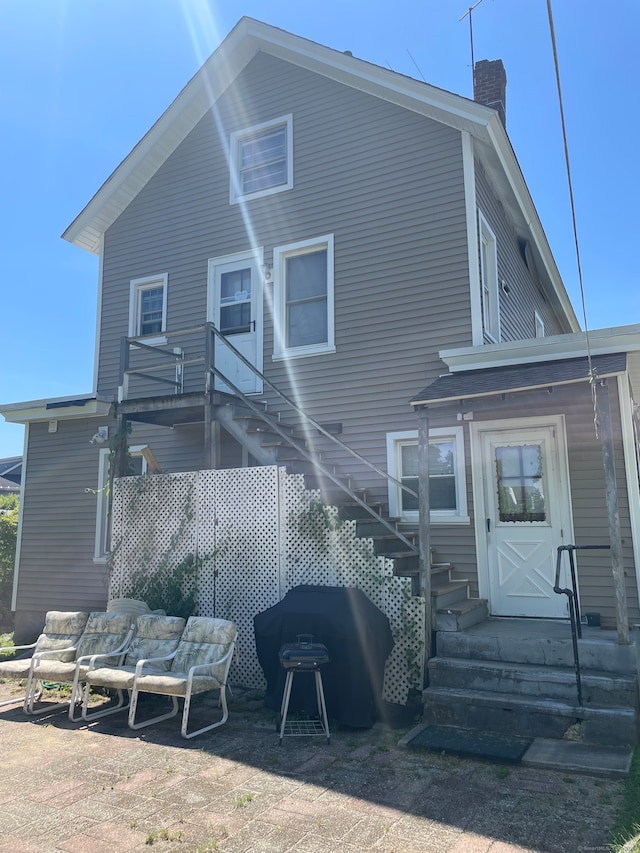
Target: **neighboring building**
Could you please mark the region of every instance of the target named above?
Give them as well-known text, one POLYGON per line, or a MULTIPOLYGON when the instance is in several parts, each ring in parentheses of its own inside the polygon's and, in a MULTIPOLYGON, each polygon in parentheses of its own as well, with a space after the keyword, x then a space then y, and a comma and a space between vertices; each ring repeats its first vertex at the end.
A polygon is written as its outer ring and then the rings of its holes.
MULTIPOLYGON (((367 460, 410 486, 417 482, 418 419, 409 402, 430 407, 431 546, 436 560, 452 564, 494 616, 566 617, 566 600, 551 591, 557 545, 609 539, 600 443, 595 437, 586 345, 504 126, 506 77, 500 61, 478 63, 478 103, 244 17, 64 233, 65 239, 100 257, 99 318, 94 391, 86 396, 3 405, 4 418, 27 425, 24 500, 15 605, 17 625, 34 625, 49 607, 100 608, 106 599, 104 487, 108 462, 108 445, 121 418, 133 424, 129 442, 141 471, 151 454, 165 473, 283 460, 231 415, 229 402, 241 394, 278 409, 275 386, 367 460), (206 350, 204 323, 213 323, 258 371, 252 371, 218 340, 206 350), (208 387, 203 377, 213 358, 220 375, 208 387), (153 350, 121 347, 122 338, 135 338, 153 350), (165 372, 146 373, 159 359, 166 358, 165 372), (168 381, 164 397, 149 375, 168 381)), ((640 527, 634 398, 639 398, 639 326, 590 334, 592 361, 610 395, 629 616, 639 621, 637 566, 640 562, 640 527)), ((416 527, 416 500, 338 447, 324 457, 405 528, 416 527)), ((606 561, 581 556, 581 605, 615 623, 615 595, 606 561)))
POLYGON ((22 474, 22 456, 0 459, 0 493, 19 493, 22 474))

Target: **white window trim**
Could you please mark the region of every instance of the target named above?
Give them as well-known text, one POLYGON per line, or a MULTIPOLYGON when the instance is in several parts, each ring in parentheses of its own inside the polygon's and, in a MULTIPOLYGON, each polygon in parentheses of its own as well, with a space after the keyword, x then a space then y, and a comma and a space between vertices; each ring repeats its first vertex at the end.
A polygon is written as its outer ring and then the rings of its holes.
POLYGON ((480 278, 483 334, 492 341, 497 343, 501 340, 500 321, 500 309, 497 252, 497 241, 495 235, 481 211, 478 211, 479 226, 480 278), (485 240, 488 244, 489 251, 486 258, 489 268, 490 280, 485 283, 485 269, 482 262, 482 245, 485 240), (485 284, 488 293, 488 301, 485 297, 485 284))
POLYGON ((538 312, 534 310, 535 338, 541 338, 545 337, 545 326, 544 321, 538 312))
POLYGON ((162 335, 144 336, 139 335, 140 323, 140 294, 145 290, 161 287, 163 288, 162 331, 166 331, 167 305, 168 273, 158 275, 134 279, 130 281, 129 326, 129 337, 141 337, 146 345, 162 345, 167 343, 167 337, 162 335))
POLYGON ((229 161, 230 179, 230 191, 229 200, 230 204, 234 204, 255 199, 288 190, 293 188, 293 117, 291 113, 244 129, 232 132, 230 136, 229 161), (241 194, 238 172, 239 164, 238 155, 240 142, 245 138, 281 125, 286 127, 286 155, 287 179, 285 183, 251 193, 241 194))
MULTIPOLYGON (((107 563, 108 555, 104 550, 104 546, 107 527, 110 522, 107 512, 108 493, 107 495, 110 450, 106 447, 99 450, 97 496, 96 521, 93 563, 107 563)), ((128 453, 132 456, 142 456, 142 473, 146 475, 148 468, 147 462, 142 452, 148 445, 138 445, 128 447, 128 453)))
MULTIPOLYGON (((435 510, 430 511, 430 522, 437 524, 470 524, 467 506, 466 473, 465 463, 464 436, 463 427, 450 427, 448 428, 433 428, 429 430, 429 441, 438 440, 453 439, 455 450, 455 481, 457 510, 453 511, 435 510)), ((387 472, 398 480, 401 472, 400 451, 403 444, 418 442, 418 431, 387 432, 387 472)), ((399 518, 404 521, 412 522, 418 520, 418 512, 412 512, 401 516, 401 487, 389 481, 389 514, 391 518, 399 518)))
POLYGON ((322 237, 305 240, 274 248, 273 253, 274 303, 275 322, 273 359, 311 356, 335 352, 334 305, 334 235, 330 234, 322 237), (290 257, 326 249, 327 255, 327 341, 323 343, 297 347, 285 347, 286 323, 285 274, 286 260, 290 257))

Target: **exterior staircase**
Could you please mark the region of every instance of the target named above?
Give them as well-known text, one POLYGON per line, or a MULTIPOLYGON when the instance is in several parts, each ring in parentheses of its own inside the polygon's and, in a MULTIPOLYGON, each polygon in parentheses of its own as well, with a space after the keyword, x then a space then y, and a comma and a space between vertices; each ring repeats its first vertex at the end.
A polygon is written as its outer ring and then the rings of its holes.
POLYGON ((579 705, 570 624, 566 622, 492 618, 458 633, 439 631, 436 636, 436 655, 428 662, 429 684, 423 695, 425 722, 534 737, 580 740, 593 745, 635 747, 639 735, 638 660, 638 638, 629 646, 618 645, 615 632, 586 627, 578 643, 583 702, 579 705))
MULTIPOLYGON (((283 464, 290 473, 304 474, 306 488, 321 488, 324 502, 338 507, 341 519, 356 521, 356 537, 373 541, 374 554, 393 560, 395 575, 412 578, 414 594, 419 595, 418 530, 388 517, 385 512, 385 503, 376 496, 369 496, 366 491, 354 488, 351 475, 343 473, 337 466, 325 462, 320 451, 291 423, 287 423, 278 412, 269 412, 265 404, 253 400, 251 408, 235 400, 226 406, 218 407, 216 417, 228 432, 261 464, 283 464)), ((458 631, 485 619, 488 614, 486 600, 470 598, 468 580, 456 578, 454 567, 448 563, 431 563, 433 626, 438 631, 458 631)), ((337 434, 339 425, 321 425, 328 433, 337 434)))

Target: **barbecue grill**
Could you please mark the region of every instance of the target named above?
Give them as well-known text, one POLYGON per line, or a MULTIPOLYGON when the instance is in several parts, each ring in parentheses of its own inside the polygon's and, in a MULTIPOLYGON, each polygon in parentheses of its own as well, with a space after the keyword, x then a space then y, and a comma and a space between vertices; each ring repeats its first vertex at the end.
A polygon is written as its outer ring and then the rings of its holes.
POLYGON ((320 667, 328 663, 330 659, 327 648, 322 644, 313 642, 313 635, 298 635, 298 642, 283 645, 280 649, 279 656, 280 664, 287 671, 280 714, 279 738, 281 744, 284 736, 325 736, 329 744, 330 736, 321 672, 320 667), (313 673, 315 678, 317 708, 319 719, 287 720, 293 677, 299 673, 313 673))

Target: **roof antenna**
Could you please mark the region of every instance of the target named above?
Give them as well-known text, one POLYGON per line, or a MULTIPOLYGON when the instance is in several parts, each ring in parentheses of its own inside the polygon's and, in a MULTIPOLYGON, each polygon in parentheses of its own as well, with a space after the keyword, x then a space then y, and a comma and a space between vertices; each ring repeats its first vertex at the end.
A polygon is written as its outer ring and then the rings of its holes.
POLYGON ((471 57, 472 81, 473 83, 473 75, 475 66, 474 53, 473 27, 472 22, 472 13, 475 8, 481 4, 482 0, 478 0, 459 18, 459 22, 463 20, 468 14, 469 20, 470 41, 471 57))
POLYGON ((427 82, 421 70, 416 61, 409 50, 407 48, 407 52, 414 64, 420 75, 425 83, 427 82))

